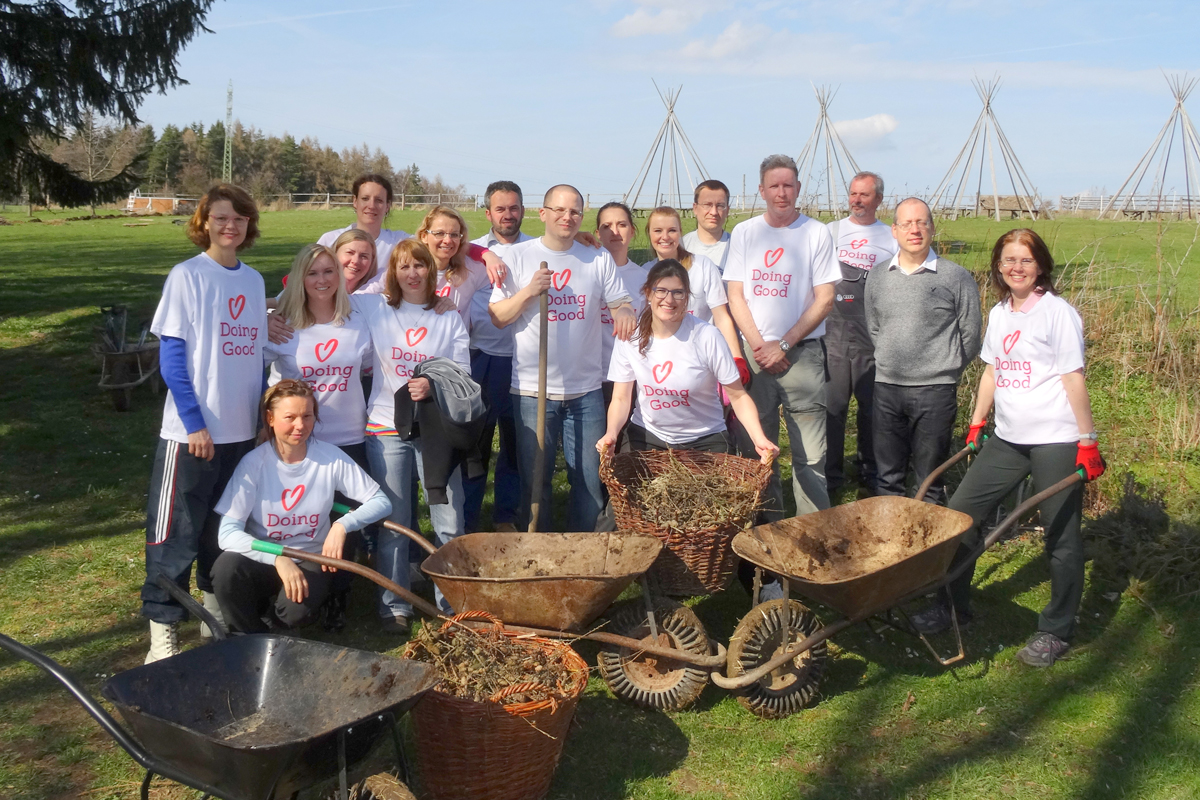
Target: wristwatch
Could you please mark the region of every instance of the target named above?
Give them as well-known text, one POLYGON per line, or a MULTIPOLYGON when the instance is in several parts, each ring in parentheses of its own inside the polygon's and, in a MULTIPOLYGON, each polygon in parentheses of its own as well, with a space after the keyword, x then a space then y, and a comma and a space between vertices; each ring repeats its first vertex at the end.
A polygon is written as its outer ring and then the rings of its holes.
POLYGON ((1098 432, 1092 430, 1092 432, 1083 434, 1079 434, 1079 440, 1086 440, 1096 442, 1098 442, 1099 436, 1098 432))
POLYGON ((785 353, 788 352, 791 346, 787 341, 781 338, 778 343, 780 350, 785 353))

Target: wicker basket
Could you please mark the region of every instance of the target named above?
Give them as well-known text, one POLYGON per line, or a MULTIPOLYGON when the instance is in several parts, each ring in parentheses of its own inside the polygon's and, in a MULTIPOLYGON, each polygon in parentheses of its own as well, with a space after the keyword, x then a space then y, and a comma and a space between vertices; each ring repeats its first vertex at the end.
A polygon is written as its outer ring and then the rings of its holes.
MULTIPOLYGON (((531 688, 527 685, 511 686, 484 702, 450 696, 434 688, 412 710, 417 744, 416 760, 426 797, 436 800, 539 800, 549 789, 576 706, 589 680, 587 663, 566 644, 542 638, 521 637, 531 646, 562 655, 572 670, 560 698, 507 705, 498 702, 505 697, 531 688)), ((488 618, 500 626, 499 622, 482 612, 465 612, 453 620, 488 618)), ((505 635, 516 638, 519 634, 503 631, 505 635)))
POLYGON ((718 473, 749 482, 755 493, 756 505, 771 476, 772 467, 757 461, 732 455, 685 450, 667 451, 635 451, 602 458, 600 473, 608 489, 618 528, 652 534, 666 544, 649 573, 662 592, 675 596, 694 596, 720 591, 727 587, 737 569, 738 559, 730 547, 734 536, 752 521, 752 517, 732 520, 725 525, 685 531, 664 527, 645 519, 632 489, 642 482, 654 478, 672 457, 696 472, 718 473))

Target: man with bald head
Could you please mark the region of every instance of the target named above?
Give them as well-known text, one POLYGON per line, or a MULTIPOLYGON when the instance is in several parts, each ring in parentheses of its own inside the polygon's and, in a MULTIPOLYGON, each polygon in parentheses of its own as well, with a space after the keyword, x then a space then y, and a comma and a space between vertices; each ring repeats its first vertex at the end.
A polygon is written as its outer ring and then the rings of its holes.
MULTIPOLYGON (((899 250, 889 263, 872 268, 867 278, 865 306, 868 330, 875 348, 875 371, 873 431, 879 495, 905 496, 908 464, 911 460, 917 486, 948 457, 957 409, 956 392, 963 371, 981 351, 982 323, 979 288, 974 277, 962 267, 937 255, 932 248, 934 225, 928 204, 917 198, 909 198, 899 203, 891 230, 899 250)), ((926 495, 926 502, 945 504, 945 491, 939 479, 926 495)))
POLYGON ((539 216, 546 228, 542 237, 496 249, 509 268, 501 284, 493 292, 488 311, 497 328, 514 327, 512 390, 521 491, 521 529, 528 525, 534 462, 537 451, 537 405, 540 338, 540 294, 548 294, 546 462, 537 530, 550 530, 551 483, 558 443, 561 438, 571 488, 567 531, 592 531, 604 504, 596 442, 603 436, 607 424, 601 386, 603 377, 601 336, 608 334, 600 322, 600 307, 606 303, 613 319, 615 335, 626 341, 637 326, 630 297, 608 252, 575 242, 584 213, 582 194, 565 183, 547 191, 539 216))

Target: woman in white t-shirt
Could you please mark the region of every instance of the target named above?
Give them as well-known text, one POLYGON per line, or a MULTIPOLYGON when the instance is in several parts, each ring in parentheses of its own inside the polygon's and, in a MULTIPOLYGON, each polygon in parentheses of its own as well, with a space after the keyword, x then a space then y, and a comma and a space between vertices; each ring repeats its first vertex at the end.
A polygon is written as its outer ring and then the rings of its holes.
MULTIPOLYGON (((371 236, 375 247, 376 264, 387 264, 392 247, 411 236, 402 230, 387 229, 383 227, 390 212, 394 197, 391 181, 383 175, 367 173, 356 178, 352 185, 352 203, 357 220, 349 226, 326 232, 318 239, 318 243, 333 249, 339 236, 349 230, 362 230, 371 236)), ((382 292, 382 275, 375 274, 355 288, 372 293, 382 292)))
POLYGON ((330 248, 343 273, 345 289, 348 294, 365 293, 377 293, 382 290, 381 285, 374 280, 378 272, 378 265, 375 241, 368 232, 357 228, 351 228, 338 235, 330 248))
MULTIPOLYGON (((395 427, 395 393, 405 388, 414 402, 432 397, 428 378, 410 378, 418 363, 436 357, 449 358, 469 372, 469 335, 458 313, 437 314, 436 263, 428 249, 416 239, 409 239, 394 247, 385 277, 385 293, 356 300, 371 334, 375 356, 375 372, 368 410, 366 449, 372 475, 380 482, 392 503, 391 520, 411 529, 416 527, 410 496, 414 474, 425 484, 421 439, 402 440, 395 427)), ((430 518, 439 547, 464 531, 462 469, 455 469, 446 486, 447 503, 430 505, 430 518)), ((378 570, 402 586, 409 587, 408 538, 383 529, 380 533, 376 561, 378 570)), ((389 591, 382 591, 378 608, 385 631, 407 634, 412 613, 411 605, 389 591)), ((450 610, 439 590, 436 598, 442 610, 450 610)))
POLYGON ((471 302, 476 292, 490 285, 485 265, 469 255, 468 229, 465 220, 454 210, 445 206, 435 206, 422 220, 416 236, 432 254, 437 266, 437 295, 452 302, 469 331, 471 302))
POLYGON ((647 235, 657 257, 644 266, 649 271, 659 260, 674 259, 688 269, 691 291, 687 311, 704 321, 714 324, 719 330, 734 356, 740 379, 744 385, 749 385, 751 374, 747 362, 740 356, 741 346, 733 320, 728 308, 728 300, 720 272, 715 264, 704 256, 689 253, 682 245, 682 223, 677 210, 667 206, 660 206, 652 211, 647 221, 647 235))
MULTIPOLYGON (((949 507, 971 515, 976 525, 962 538, 958 558, 965 558, 981 541, 979 525, 1013 489, 1031 474, 1035 493, 1082 469, 1089 482, 1105 472, 1084 379, 1084 339, 1080 314, 1056 292, 1052 279, 1053 259, 1043 240, 1030 229, 1017 229, 1002 235, 992 250, 991 283, 1000 299, 990 313, 980 357, 988 364, 981 379, 966 445, 980 452, 949 502, 949 507), (994 401, 996 413, 995 435, 990 439, 981 435, 994 401)), ((1016 655, 1029 666, 1048 667, 1065 653, 1074 632, 1084 584, 1084 554, 1080 529, 1083 489, 1079 484, 1040 503, 1040 518, 1045 531, 1045 549, 1050 562, 1051 598, 1039 616, 1038 631, 1016 655)), ((943 593, 941 602, 913 617, 914 625, 924 633, 936 633, 951 626, 950 598, 960 626, 972 620, 969 604, 973 563, 943 593)))
POLYGON ((614 446, 628 416, 636 382, 640 399, 623 437, 622 449, 643 450, 687 449, 725 453, 733 451, 717 387, 724 386, 737 413, 763 462, 768 463, 778 452, 778 447, 768 440, 759 423, 755 404, 742 386, 729 348, 716 328, 688 313, 689 271, 674 259, 665 259, 652 266, 644 286, 645 308, 640 317, 637 333, 627 342, 616 341, 608 378, 614 382, 613 398, 608 413, 608 430, 595 446, 602 452, 614 446))
MULTIPOLYGON (((637 233, 637 228, 629 208, 624 203, 614 201, 605 204, 597 212, 595 236, 600 243, 611 255, 617 268, 618 276, 628 291, 635 313, 640 314, 644 306, 643 291, 648 270, 628 258, 629 248, 637 233)), ((607 305, 603 304, 600 311, 603 330, 601 341, 602 345, 602 364, 605 380, 602 386, 605 395, 606 407, 611 402, 612 383, 607 377, 615 339, 613 321, 607 305)))
POLYGON ((285 378, 267 390, 261 401, 262 423, 261 444, 241 459, 214 510, 222 516, 219 532, 220 554, 213 568, 214 589, 224 617, 232 631, 240 633, 265 633, 273 626, 295 628, 310 622, 331 590, 334 570, 252 550, 254 540, 268 541, 295 549, 341 559, 347 535, 388 515, 391 502, 369 475, 335 446, 310 437, 318 420, 318 405, 310 386, 302 381, 285 378), (337 491, 362 505, 330 525, 329 515, 337 491))

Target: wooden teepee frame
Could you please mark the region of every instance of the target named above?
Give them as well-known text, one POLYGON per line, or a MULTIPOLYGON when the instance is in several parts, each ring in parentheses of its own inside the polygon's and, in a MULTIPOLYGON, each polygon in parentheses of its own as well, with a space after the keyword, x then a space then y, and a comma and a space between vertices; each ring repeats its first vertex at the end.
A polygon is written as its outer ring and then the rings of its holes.
POLYGON ((1001 220, 1000 196, 995 157, 998 149, 1012 190, 1017 199, 1018 211, 1028 212, 1033 219, 1042 213, 1040 196, 1021 164, 1003 131, 993 110, 993 102, 1001 83, 998 76, 986 82, 976 78, 973 84, 983 104, 983 108, 964 146, 931 197, 929 205, 934 212, 957 218, 963 210, 964 194, 969 199, 968 188, 976 172, 973 167, 977 153, 979 157, 978 169, 974 192, 974 215, 980 214, 985 161, 990 172, 993 205, 996 221, 1001 220))
POLYGON ((682 127, 675 113, 675 106, 683 87, 664 93, 652 82, 667 110, 667 115, 659 129, 653 144, 630 188, 623 197, 623 201, 632 208, 636 208, 647 180, 654 171, 655 161, 658 166, 652 206, 669 205, 679 209, 691 207, 693 192, 696 184, 708 179, 708 175, 699 157, 682 127), (698 178, 693 180, 693 170, 698 178))
POLYGON ((828 113, 828 108, 836 94, 837 90, 813 85, 813 89, 819 105, 819 115, 813 131, 797 159, 797 165, 801 182, 801 194, 798 200, 801 209, 808 211, 824 211, 837 214, 846 211, 839 196, 839 184, 847 200, 849 192, 849 183, 859 168, 838 134, 828 113), (824 166, 819 168, 819 158, 824 152, 824 166))
POLYGON ((1169 210, 1185 213, 1189 219, 1200 213, 1200 196, 1193 196, 1193 192, 1200 191, 1200 139, 1184 105, 1186 100, 1200 79, 1183 76, 1168 76, 1164 74, 1175 100, 1175 105, 1168 119, 1149 148, 1117 192, 1100 211, 1099 217, 1103 218, 1111 211, 1113 217, 1130 212, 1148 212, 1154 214, 1169 210), (1172 203, 1170 208, 1164 208, 1167 174, 1175 144, 1177 131, 1179 135, 1179 147, 1183 160, 1185 193, 1182 204, 1172 203), (1148 205, 1145 197, 1137 198, 1138 187, 1156 161, 1148 205))

